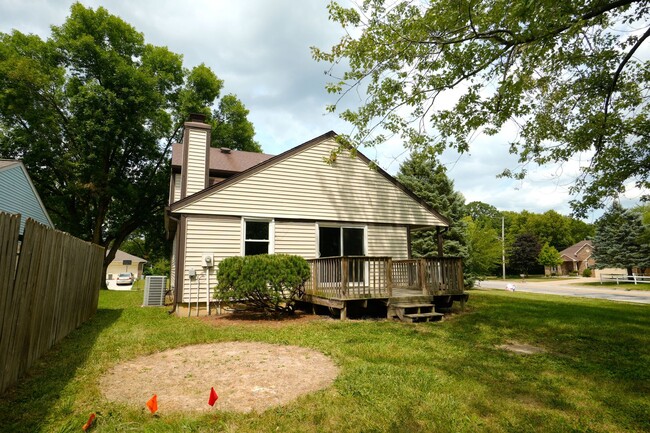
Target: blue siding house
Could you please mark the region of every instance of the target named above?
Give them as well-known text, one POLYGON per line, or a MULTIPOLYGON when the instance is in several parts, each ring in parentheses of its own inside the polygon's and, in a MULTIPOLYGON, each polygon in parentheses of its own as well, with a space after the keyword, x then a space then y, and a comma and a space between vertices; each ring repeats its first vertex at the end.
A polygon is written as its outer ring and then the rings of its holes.
POLYGON ((31 218, 40 223, 49 227, 55 228, 30 178, 24 165, 21 161, 0 159, 0 211, 10 213, 22 215, 21 222, 20 233, 23 233, 26 219, 31 218))

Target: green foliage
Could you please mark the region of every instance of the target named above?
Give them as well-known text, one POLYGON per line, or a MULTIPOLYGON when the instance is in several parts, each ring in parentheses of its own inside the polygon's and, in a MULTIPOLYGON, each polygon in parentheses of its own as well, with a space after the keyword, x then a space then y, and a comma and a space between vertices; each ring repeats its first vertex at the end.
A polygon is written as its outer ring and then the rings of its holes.
POLYGON ((501 231, 501 223, 502 213, 493 206, 489 204, 478 201, 474 201, 467 204, 466 207, 467 216, 471 217, 473 221, 483 224, 487 224, 495 230, 499 232, 501 231))
POLYGON ((510 245, 518 235, 528 233, 533 234, 543 243, 547 242, 560 251, 584 239, 589 239, 593 236, 594 230, 593 225, 584 222, 571 217, 562 215, 553 210, 550 210, 541 214, 533 213, 525 210, 518 213, 517 212, 505 211, 502 213, 505 218, 506 236, 507 241, 510 245))
POLYGON ((479 276, 484 276, 492 274, 501 262, 502 256, 502 247, 498 232, 491 227, 489 220, 483 219, 475 222, 471 217, 465 217, 464 221, 467 228, 467 239, 468 255, 464 262, 465 269, 470 275, 479 276))
POLYGON ((541 248, 539 241, 535 235, 526 233, 517 236, 510 247, 508 254, 508 265, 521 274, 528 275, 533 268, 537 261, 541 248))
POLYGON ((542 247, 537 258, 537 262, 542 265, 551 268, 556 267, 562 264, 562 259, 560 253, 552 245, 551 247, 547 241, 542 247))
POLYGON ((633 267, 646 268, 650 267, 650 245, 644 240, 648 229, 643 224, 639 214, 623 208, 619 202, 614 202, 607 211, 596 222, 596 233, 593 240, 594 249, 593 254, 597 267, 602 269, 607 267, 626 268, 631 275, 633 267))
POLYGON ((590 278, 592 275, 592 270, 589 268, 585 268, 582 273, 582 276, 586 278, 590 278))
POLYGON ((253 125, 247 118, 249 111, 235 95, 229 94, 223 97, 220 101, 218 110, 214 111, 213 124, 212 147, 216 147, 220 148, 224 147, 236 150, 240 150, 254 152, 262 152, 260 145, 254 139, 255 132, 253 125))
MULTIPOLYGON (((460 193, 454 190, 454 183, 447 177, 445 167, 439 164, 435 155, 427 152, 413 152, 408 160, 402 164, 396 178, 434 209, 450 221, 451 225, 450 230, 444 233, 443 253, 447 256, 467 257, 466 227, 462 219, 466 212, 464 196, 460 193)), ((434 257, 438 255, 436 232, 431 230, 412 231, 412 252, 415 257, 434 257)))
POLYGON ((144 275, 161 275, 169 277, 171 268, 170 262, 170 258, 160 258, 152 263, 151 265, 145 264, 143 272, 144 275))
POLYGON ((238 256, 226 258, 219 264, 217 276, 218 284, 215 291, 215 298, 225 300, 230 300, 243 303, 253 308, 272 313, 293 313, 296 299, 301 295, 304 284, 310 276, 310 269, 306 260, 298 256, 277 254, 279 255, 270 255, 238 256))
POLYGON ((329 50, 312 49, 314 59, 332 64, 331 75, 342 77, 327 86, 328 91, 340 95, 331 112, 346 94, 359 92, 367 96, 359 109, 341 111, 340 117, 354 125, 356 131, 349 141, 373 145, 385 141, 385 134, 400 134, 409 147, 428 147, 438 152, 449 146, 467 152, 471 138, 478 130, 492 136, 511 124, 519 126, 519 133, 511 145, 511 152, 519 154, 521 171, 504 170, 503 175, 523 178, 528 164, 563 163, 584 152, 592 158, 571 187, 572 193, 583 193, 571 204, 577 214, 584 215, 589 208, 600 208, 607 197, 617 196, 629 182, 640 188, 650 188, 650 172, 647 168, 648 136, 645 132, 650 122, 650 107, 644 99, 649 79, 647 58, 636 54, 650 35, 647 25, 648 3, 644 0, 627 0, 615 2, 584 0, 572 2, 508 0, 480 1, 434 0, 426 2, 368 0, 359 5, 347 8, 334 2, 329 5, 330 18, 345 28, 345 36, 329 50), (342 75, 335 68, 346 64, 346 70, 342 75))
POLYGON ((146 43, 143 35, 130 25, 101 6, 94 10, 75 2, 66 21, 60 26, 53 26, 51 35, 47 40, 15 30, 9 34, 0 34, 0 158, 22 158, 55 225, 59 229, 106 247, 109 251, 104 265, 109 263, 124 240, 137 229, 143 228, 145 233, 160 232, 164 208, 167 203, 169 172, 169 152, 190 112, 211 113, 209 108, 218 97, 223 84, 208 67, 202 64, 188 70, 182 65, 182 56, 167 49, 146 43))

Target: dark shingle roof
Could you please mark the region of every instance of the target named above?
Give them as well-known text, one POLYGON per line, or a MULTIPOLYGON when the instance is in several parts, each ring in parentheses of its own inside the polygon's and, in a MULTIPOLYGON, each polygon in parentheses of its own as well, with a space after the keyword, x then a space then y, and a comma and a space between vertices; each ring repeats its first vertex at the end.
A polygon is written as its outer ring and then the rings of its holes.
MULTIPOLYGON (((243 171, 269 159, 273 157, 272 155, 261 153, 233 150, 231 150, 227 153, 218 148, 210 148, 210 170, 214 171, 230 173, 238 173, 243 171)), ((177 143, 172 145, 172 168, 176 171, 181 169, 183 158, 183 147, 181 143, 177 143)))
POLYGON ((592 244, 590 240, 583 240, 561 251, 560 254, 562 256, 566 256, 572 259, 576 257, 578 252, 583 248, 586 246, 592 247, 592 244))

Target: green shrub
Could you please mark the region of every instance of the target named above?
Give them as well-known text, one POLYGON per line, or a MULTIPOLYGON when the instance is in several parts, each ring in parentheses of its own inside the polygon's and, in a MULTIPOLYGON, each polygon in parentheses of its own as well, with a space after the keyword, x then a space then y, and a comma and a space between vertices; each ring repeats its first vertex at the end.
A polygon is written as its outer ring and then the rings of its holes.
POLYGON ((302 293, 304 284, 310 276, 310 269, 306 260, 298 256, 277 254, 279 255, 261 255, 227 258, 219 264, 217 276, 218 283, 214 290, 216 299, 235 301, 246 305, 254 309, 275 313, 292 313, 297 299, 302 293))
POLYGON ((589 268, 585 268, 582 273, 582 276, 588 278, 592 276, 592 270, 589 268))

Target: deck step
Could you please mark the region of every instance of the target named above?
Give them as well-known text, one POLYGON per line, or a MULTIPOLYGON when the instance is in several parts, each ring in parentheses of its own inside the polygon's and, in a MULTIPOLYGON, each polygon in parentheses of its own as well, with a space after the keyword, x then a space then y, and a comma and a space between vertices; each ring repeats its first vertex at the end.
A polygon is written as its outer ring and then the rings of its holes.
POLYGON ((428 302, 426 303, 402 303, 394 304, 394 307, 397 308, 407 309, 412 308, 426 308, 435 306, 432 303, 428 302))
POLYGON ((389 307, 389 313, 388 317, 397 317, 401 320, 407 322, 425 322, 439 320, 445 315, 436 312, 433 303, 424 301, 416 302, 403 302, 391 304, 389 307))
POLYGON ((427 313, 420 313, 404 314, 402 321, 409 322, 423 322, 436 321, 441 320, 444 316, 444 314, 435 312, 429 312, 427 313))

